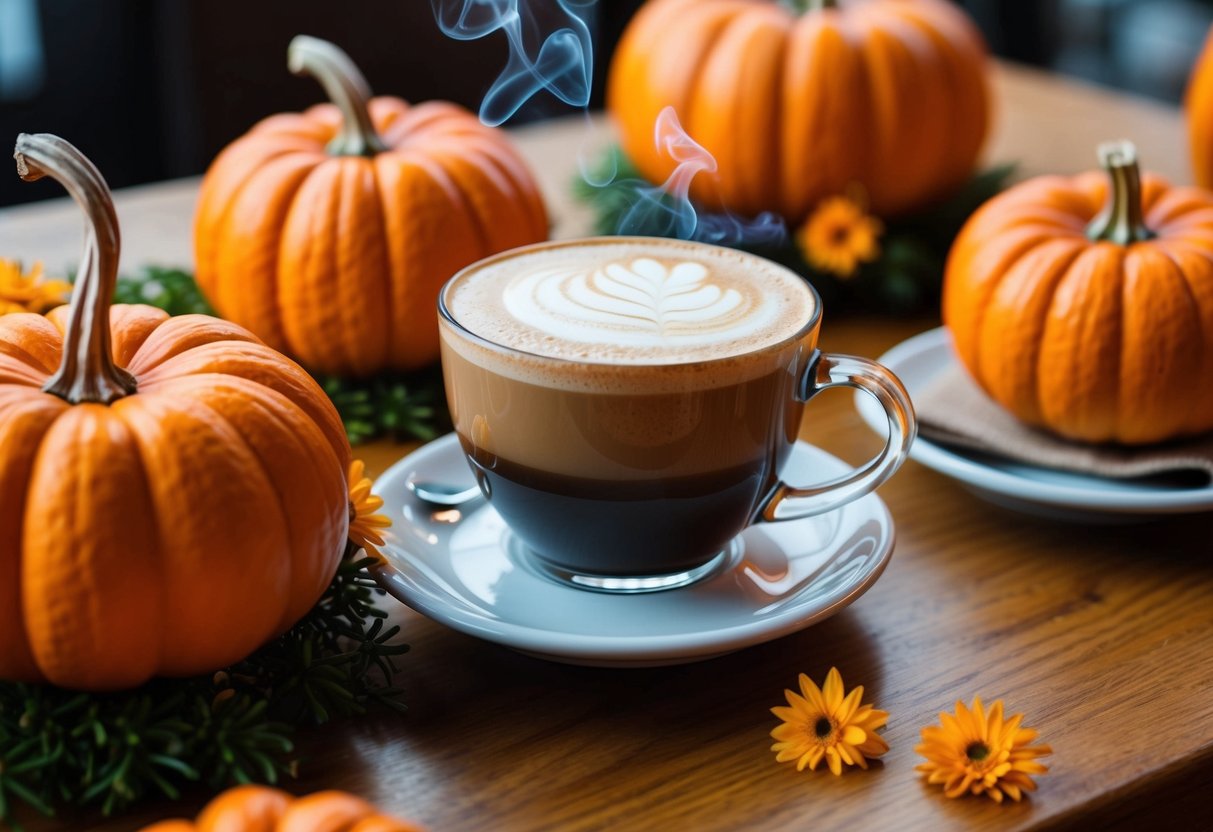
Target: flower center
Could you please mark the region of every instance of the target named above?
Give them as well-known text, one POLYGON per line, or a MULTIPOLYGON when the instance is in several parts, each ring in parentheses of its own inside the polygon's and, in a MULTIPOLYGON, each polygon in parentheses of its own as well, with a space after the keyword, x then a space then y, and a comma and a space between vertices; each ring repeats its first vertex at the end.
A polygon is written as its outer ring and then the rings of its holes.
POLYGON ((352 501, 348 501, 349 513, 349 522, 352 523, 357 520, 358 516, 357 508, 352 501))
POLYGON ((833 729, 833 723, 827 716, 820 716, 817 720, 814 726, 814 733, 819 739, 823 739, 829 736, 833 729))
POLYGON ((837 246, 841 246, 847 243, 850 235, 850 227, 840 224, 834 226, 830 231, 828 236, 831 244, 837 246))
POLYGON ((990 749, 986 744, 979 741, 971 743, 967 748, 965 752, 968 759, 974 762, 982 762, 990 755, 990 749))

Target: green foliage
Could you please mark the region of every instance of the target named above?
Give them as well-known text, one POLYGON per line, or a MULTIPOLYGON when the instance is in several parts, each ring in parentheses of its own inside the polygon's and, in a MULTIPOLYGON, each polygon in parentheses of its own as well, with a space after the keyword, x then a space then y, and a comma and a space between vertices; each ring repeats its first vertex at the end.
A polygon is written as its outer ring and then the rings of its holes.
MULTIPOLYGON (((428 441, 449 430, 441 374, 436 367, 409 374, 386 374, 360 379, 321 375, 315 377, 335 405, 342 419, 351 443, 356 445, 383 437, 401 440, 413 439, 428 441)), ((192 314, 215 314, 188 271, 146 266, 133 274, 120 276, 115 290, 114 302, 151 305, 168 311, 170 315, 192 314)))
POLYGON ((192 275, 185 270, 152 266, 146 267, 132 275, 121 276, 117 282, 114 294, 114 302, 122 304, 146 304, 163 309, 173 316, 187 314, 215 314, 198 287, 192 275))
MULTIPOLYGON (((862 265, 853 275, 843 278, 811 267, 792 237, 777 246, 741 246, 784 265, 805 276, 819 291, 832 313, 845 310, 899 314, 914 314, 937 310, 947 252, 965 220, 984 202, 1005 188, 1016 166, 1008 164, 977 173, 949 198, 910 217, 887 221, 879 259, 862 265)), ((590 181, 607 183, 596 186, 579 177, 573 184, 574 195, 592 208, 595 234, 617 234, 623 219, 636 200, 637 187, 651 187, 617 146, 611 146, 589 170, 590 181)), ((629 228, 629 233, 656 236, 667 236, 668 220, 655 211, 650 226, 629 228)))
POLYGON ((387 374, 365 379, 346 379, 334 376, 317 376, 318 380, 340 414, 351 443, 356 445, 383 436, 399 439, 431 440, 451 428, 446 408, 441 374, 436 367, 406 375, 387 374))
POLYGON ((396 641, 399 628, 385 626, 386 613, 373 606, 374 594, 382 594, 368 571, 374 560, 348 557, 317 606, 289 632, 234 667, 208 677, 156 681, 127 693, 89 694, 27 684, 0 683, 0 829, 20 803, 49 816, 59 806, 97 806, 107 816, 157 794, 174 800, 187 783, 202 782, 216 790, 233 784, 254 782, 273 783, 293 775, 297 762, 293 726, 358 715, 375 702, 402 711, 401 691, 393 685, 394 658, 408 649, 396 641))

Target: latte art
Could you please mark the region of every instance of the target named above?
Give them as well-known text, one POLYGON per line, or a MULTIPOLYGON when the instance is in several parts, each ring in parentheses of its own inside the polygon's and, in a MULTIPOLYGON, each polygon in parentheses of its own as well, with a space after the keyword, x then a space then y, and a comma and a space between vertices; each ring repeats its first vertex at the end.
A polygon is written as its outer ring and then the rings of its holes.
POLYGON ((445 287, 442 302, 452 318, 469 331, 493 343, 534 355, 612 365, 663 365, 742 356, 793 337, 813 320, 817 306, 812 292, 798 276, 783 267, 742 252, 697 243, 641 238, 603 238, 535 246, 505 253, 468 268, 445 287))
POLYGON ((658 347, 665 344, 701 344, 750 336, 770 324, 776 313, 771 302, 756 291, 744 295, 736 287, 722 287, 713 282, 708 267, 699 262, 678 262, 669 266, 650 258, 639 258, 629 262, 611 262, 587 272, 584 263, 564 262, 512 280, 503 291, 502 299, 508 313, 520 323, 561 339, 583 343, 658 347))

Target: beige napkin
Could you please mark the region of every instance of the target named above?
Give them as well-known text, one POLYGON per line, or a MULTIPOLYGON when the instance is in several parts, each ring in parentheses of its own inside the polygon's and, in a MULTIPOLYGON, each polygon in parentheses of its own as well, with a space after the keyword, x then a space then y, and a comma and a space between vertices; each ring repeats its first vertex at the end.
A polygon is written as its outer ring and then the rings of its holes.
POLYGON ((1189 485, 1204 485, 1213 480, 1213 433, 1199 438, 1138 448, 1110 445, 1095 446, 1069 442, 1022 424, 987 397, 960 366, 953 365, 933 379, 914 399, 922 436, 938 444, 975 450, 1043 467, 1067 470, 1113 478, 1130 478, 1170 476, 1189 485))

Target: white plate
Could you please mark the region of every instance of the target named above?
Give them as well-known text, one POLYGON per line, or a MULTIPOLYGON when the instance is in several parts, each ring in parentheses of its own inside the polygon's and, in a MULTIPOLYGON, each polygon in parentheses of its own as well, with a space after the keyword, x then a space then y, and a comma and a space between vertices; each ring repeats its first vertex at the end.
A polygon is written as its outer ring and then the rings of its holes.
MULTIPOLYGON (((909 455, 922 464, 953 478, 978 495, 1000 505, 1045 516, 1100 522, 1140 519, 1145 516, 1213 510, 1213 485, 1193 488, 1171 487, 1140 480, 1118 480, 1048 469, 939 445, 920 437, 914 442, 909 455)), ((939 327, 904 341, 877 360, 898 375, 914 398, 928 386, 933 378, 957 362, 948 331, 939 327)), ((855 402, 864 421, 883 436, 887 431, 887 416, 867 395, 858 394, 855 402)))
MULTIPOLYGON (((736 556, 727 568, 689 587, 641 595, 614 595, 572 588, 542 576, 506 547, 507 527, 491 506, 481 500, 458 512, 433 512, 406 488, 411 478, 468 486, 474 481, 453 433, 416 450, 378 479, 376 490, 394 524, 384 548, 385 562, 376 577, 388 592, 419 612, 454 629, 534 655, 566 663, 611 666, 645 666, 684 663, 717 656, 800 630, 841 610, 865 592, 879 577, 891 556, 894 539, 893 521, 881 499, 870 494, 836 511, 818 517, 752 526, 739 537, 736 556)), ((793 482, 822 481, 850 470, 850 466, 808 444, 796 444, 785 475, 793 482)))

